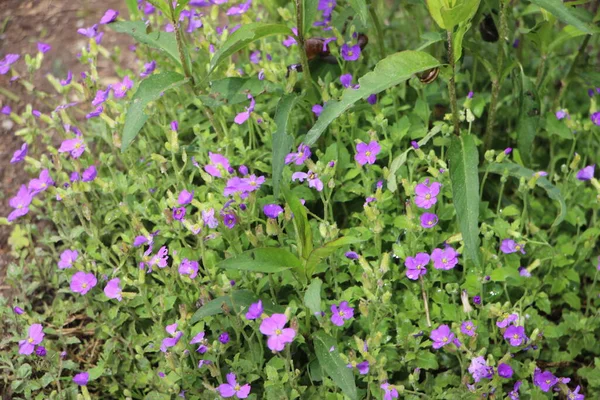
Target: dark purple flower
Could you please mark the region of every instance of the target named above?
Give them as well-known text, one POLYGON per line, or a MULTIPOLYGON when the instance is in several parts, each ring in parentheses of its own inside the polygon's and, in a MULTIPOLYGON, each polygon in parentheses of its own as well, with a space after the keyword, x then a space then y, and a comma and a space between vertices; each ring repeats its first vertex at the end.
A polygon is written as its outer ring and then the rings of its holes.
POLYGON ((63 80, 60 80, 61 87, 62 86, 66 86, 70 84, 72 80, 73 75, 72 74, 71 70, 68 70, 67 74, 67 78, 63 80))
POLYGON ((103 111, 103 106, 101 105, 99 106, 91 112, 86 115, 86 119, 92 119, 90 118, 98 117, 103 111))
POLYGON ((92 165, 91 165, 82 172, 82 181, 84 182, 88 182, 92 181, 96 178, 97 174, 96 166, 92 165))
POLYGON ((483 356, 479 356, 472 359, 468 370, 471 375, 476 383, 483 379, 491 379, 493 375, 493 371, 492 367, 488 366, 483 356))
POLYGON ((71 291, 84 295, 90 291, 97 284, 97 280, 93 273, 87 273, 83 271, 79 271, 72 276, 70 284, 71 291))
POLYGON ((252 3, 252 0, 247 0, 247 1, 238 5, 229 8, 226 14, 230 16, 235 15, 239 15, 243 14, 248 11, 252 3))
POLYGON ((323 110, 323 106, 319 104, 314 104, 312 108, 312 112, 318 117, 319 117, 323 110))
POLYGON ((536 369, 533 380, 534 384, 539 387, 542 391, 547 392, 554 386, 558 383, 558 378, 549 371, 544 371, 543 373, 540 369, 536 369))
POLYGON ((361 54, 361 49, 359 45, 358 44, 350 46, 347 44, 343 44, 341 48, 341 55, 344 60, 349 61, 357 61, 361 54))
POLYGON ((522 253, 522 254, 526 254, 525 249, 525 244, 516 243, 514 240, 510 239, 504 239, 501 244, 500 249, 503 253, 508 254, 514 253, 518 251, 522 253))
POLYGON ((247 175, 249 174, 249 170, 248 170, 247 166, 243 165, 240 165, 238 169, 239 173, 242 175, 247 175))
POLYGON ((46 43, 40 42, 38 42, 37 45, 38 51, 43 54, 44 54, 52 49, 51 45, 46 43))
POLYGON ((16 54, 8 54, 1 60, 0 61, 0 75, 2 75, 6 74, 10 70, 10 66, 17 61, 20 57, 20 55, 16 54))
POLYGON ((38 346, 35 350, 35 352, 37 356, 42 357, 46 356, 47 352, 45 347, 43 346, 38 346))
POLYGON ((310 148, 306 144, 301 143, 298 147, 297 153, 290 153, 286 156, 285 161, 286 164, 289 164, 293 162, 297 165, 302 165, 306 160, 310 158, 311 154, 310 148))
POLYGON ((277 219, 278 216, 283 213, 283 208, 277 204, 268 204, 263 207, 264 214, 269 218, 273 219, 277 219))
POLYGON ((319 0, 318 4, 317 9, 323 12, 323 17, 327 17, 331 16, 332 12, 336 5, 336 0, 319 0))
POLYGON ((475 336, 477 327, 474 325, 472 321, 464 321, 461 325, 461 332, 466 335, 471 337, 475 336))
POLYGON ((10 115, 12 111, 11 107, 7 105, 4 105, 0 111, 0 112, 5 115, 10 115))
POLYGON ((91 27, 87 28, 81 28, 77 30, 77 34, 78 33, 89 38, 95 38, 98 32, 97 31, 98 25, 96 24, 91 27))
POLYGON ((365 360, 366 361, 364 361, 360 363, 356 363, 356 361, 350 362, 352 363, 347 364, 347 368, 357 368, 359 372, 360 375, 364 375, 368 374, 369 370, 369 362, 365 360))
POLYGON ((140 77, 146 77, 153 73, 156 67, 156 61, 152 60, 151 62, 145 63, 141 73, 140 72, 140 77))
POLYGON ((246 384, 242 386, 237 382, 235 373, 228 373, 227 376, 227 383, 220 384, 217 388, 217 390, 222 397, 228 398, 234 396, 241 399, 247 398, 250 392, 251 388, 250 384, 246 384))
POLYGON ((509 392, 509 396, 510 400, 519 400, 519 389, 522 383, 521 381, 516 381, 511 392, 509 392))
POLYGON ((100 18, 99 24, 108 24, 116 20, 117 16, 120 15, 118 11, 112 9, 108 9, 104 14, 101 19, 100 18))
POLYGON ((223 344, 227 344, 230 340, 230 336, 228 332, 224 332, 219 335, 219 342, 223 344))
POLYGON ((343 87, 348 88, 350 87, 352 82, 353 78, 352 74, 342 74, 339 79, 343 87))
POLYGON ((497 370, 499 376, 503 378, 509 379, 512 378, 513 374, 513 370, 511 366, 505 363, 500 363, 497 370))
POLYGON ((504 334, 504 338, 509 341, 510 345, 516 347, 520 346, 523 342, 527 340, 524 327, 520 326, 510 325, 506 330, 504 334))
POLYGON ((377 102, 377 94, 372 94, 367 97, 367 102, 371 105, 375 105, 377 102))
POLYGON ((40 111, 38 110, 34 110, 36 109, 32 110, 32 115, 36 117, 37 118, 38 118, 42 115, 40 111))
POLYGON ((199 348, 196 351, 201 354, 205 354, 208 350, 207 343, 208 343, 206 339, 205 338, 205 332, 202 331, 195 335, 190 342, 190 344, 200 344, 199 348))
POLYGON ((379 154, 381 148, 378 142, 374 140, 367 144, 362 142, 357 144, 356 149, 357 153, 354 158, 360 165, 371 164, 375 164, 377 154, 379 154))
POLYGON ((73 382, 76 384, 80 386, 86 386, 89 380, 89 373, 87 372, 81 372, 83 373, 76 374, 73 378, 73 382))
POLYGON ((9 204, 14 210, 9 214, 7 218, 9 222, 11 222, 20 217, 26 215, 29 211, 29 206, 33 199, 33 196, 25 185, 22 185, 17 193, 17 195, 9 200, 9 204))
POLYGON ((22 315, 24 312, 25 311, 21 308, 17 306, 16 305, 13 309, 14 313, 18 315, 22 315))
POLYGON ((479 305, 481 304, 481 297, 479 296, 474 296, 473 299, 472 298, 474 304, 479 305))
POLYGON ((592 121, 595 125, 600 126, 600 111, 593 113, 590 117, 592 121))
POLYGON ((352 251, 348 251, 345 253, 345 257, 352 260, 355 260, 359 258, 359 256, 356 252, 352 251))
POLYGON ((429 254, 422 252, 415 254, 415 257, 407 257, 404 263, 407 269, 406 271, 406 275, 409 279, 414 280, 418 280, 420 276, 425 275, 427 271, 426 266, 430 263, 430 258, 429 254))
POLYGON ((474 94, 473 91, 469 91, 467 97, 467 99, 472 99, 474 94))
POLYGON ((112 86, 110 85, 104 90, 99 89, 96 93, 95 97, 91 103, 93 106, 97 106, 103 103, 108 99, 112 86))
POLYGON ((249 307, 247 312, 245 315, 246 319, 250 320, 254 320, 260 318, 264 310, 263 308, 262 301, 260 300, 256 303, 252 303, 249 307))
POLYGON ((292 328, 284 328, 287 322, 287 318, 285 314, 273 314, 272 316, 263 319, 259 328, 260 332, 268 336, 267 345, 271 351, 282 351, 287 343, 291 343, 296 335, 296 331, 292 328))
POLYGON ((234 228, 237 222, 237 220, 235 214, 231 213, 227 213, 223 215, 223 222, 226 227, 230 229, 234 228))
POLYGON ((595 169, 595 164, 593 164, 585 167, 579 171, 578 172, 576 176, 578 180, 585 181, 590 180, 594 177, 595 169))
POLYGON ((423 213, 420 218, 420 222, 422 227, 427 229, 432 228, 437 225, 438 221, 438 218, 436 214, 432 213, 423 213))
POLYGON ((183 220, 186 214, 186 210, 185 207, 177 207, 173 209, 172 213, 173 219, 180 221, 183 220))
POLYGON ((20 149, 15 151, 10 161, 11 164, 14 164, 23 161, 27 155, 28 151, 28 147, 27 143, 23 143, 20 149))
POLYGON ((354 308, 350 307, 347 301, 342 301, 339 305, 333 304, 331 307, 332 316, 331 317, 331 321, 334 325, 339 326, 343 326, 345 321, 353 318, 354 314, 354 308))

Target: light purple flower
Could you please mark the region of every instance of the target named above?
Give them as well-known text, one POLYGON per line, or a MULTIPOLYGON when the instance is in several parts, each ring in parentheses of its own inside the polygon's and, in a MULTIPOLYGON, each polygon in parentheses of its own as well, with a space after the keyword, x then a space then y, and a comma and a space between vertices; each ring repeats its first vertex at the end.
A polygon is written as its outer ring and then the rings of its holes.
POLYGON ((254 51, 251 53, 249 58, 251 63, 256 64, 257 64, 260 62, 261 58, 261 52, 257 50, 258 51, 254 51))
POLYGON ((224 171, 228 171, 230 168, 229 160, 224 156, 217 153, 213 153, 209 152, 210 164, 207 164, 203 169, 212 176, 221 178, 222 176, 221 168, 224 171))
POLYGON ((592 121, 595 125, 600 126, 600 111, 593 113, 590 117, 592 121))
POLYGON ((536 369, 533 380, 534 384, 540 388, 543 392, 549 392, 553 386, 555 386, 558 382, 558 378, 549 371, 544 371, 543 373, 540 369, 536 369))
POLYGON ((184 189, 180 193, 178 197, 178 201, 179 205, 186 205, 191 203, 193 199, 194 193, 194 191, 190 192, 184 189))
POLYGON ((561 110, 556 111, 555 115, 558 120, 560 120, 564 119, 568 115, 566 111, 561 109, 561 110))
POLYGON ((123 98, 127 94, 128 90, 132 88, 134 83, 129 77, 130 76, 124 76, 123 81, 115 85, 113 89, 113 94, 115 98, 123 98))
POLYGON ((239 15, 243 14, 248 11, 252 3, 252 0, 247 0, 247 1, 238 5, 229 8, 226 14, 230 16, 235 15, 239 15))
POLYGON ((234 122, 239 125, 243 124, 249 118, 251 113, 254 111, 255 105, 255 100, 251 94, 248 94, 247 97, 251 101, 249 107, 245 108, 245 111, 242 112, 236 115, 235 119, 234 117, 234 122))
POLYGON ((331 317, 331 322, 335 325, 340 327, 344 325, 345 321, 353 318, 354 314, 354 308, 350 307, 347 301, 342 301, 339 305, 333 304, 331 307, 332 316, 331 317))
POLYGON ((203 210, 202 213, 202 218, 205 225, 212 229, 216 228, 218 225, 218 219, 214 216, 215 212, 214 208, 209 208, 211 209, 203 210))
POLYGON ((91 104, 94 106, 97 106, 103 103, 108 99, 112 86, 110 85, 104 90, 98 89, 94 98, 91 104))
POLYGON ((76 384, 80 386, 86 386, 89 380, 89 373, 87 372, 81 372, 83 373, 76 374, 73 378, 73 382, 76 384))
POLYGON ((347 368, 355 368, 355 366, 358 370, 360 375, 364 375, 368 374, 369 370, 369 362, 365 360, 364 362, 358 363, 354 362, 347 364, 347 368))
POLYGON ((285 314, 274 314, 270 317, 268 317, 263 320, 259 328, 261 333, 268 336, 267 345, 272 351, 280 351, 284 349, 286 343, 291 343, 296 335, 295 329, 289 328, 284 328, 287 322, 287 318, 285 314))
POLYGON ((350 87, 352 82, 353 78, 352 74, 344 74, 340 76, 339 80, 343 87, 348 88, 350 87))
POLYGON ((428 179, 423 183, 416 185, 415 190, 415 204, 419 207, 425 209, 430 209, 433 205, 437 203, 437 197, 440 191, 441 184, 437 182, 432 182, 429 186, 427 185, 429 180, 428 179))
POLYGON ((156 61, 152 60, 151 62, 145 63, 141 73, 140 72, 140 77, 146 77, 152 74, 153 73, 156 67, 156 61))
POLYGON ((260 318, 260 317, 263 313, 264 309, 263 308, 262 302, 260 299, 259 301, 250 305, 246 314, 245 315, 246 319, 250 320, 254 320, 260 318))
POLYGON ((193 279, 197 276, 199 268, 199 263, 196 261, 190 261, 189 259, 185 258, 181 261, 178 271, 181 275, 187 275, 192 279, 193 279))
POLYGON ((497 370, 499 376, 503 378, 510 379, 513 375, 513 371, 512 367, 508 364, 504 363, 500 363, 497 370))
POLYGON ((19 354, 25 355, 29 355, 33 353, 35 346, 41 343, 45 335, 41 324, 32 324, 28 330, 28 335, 26 339, 19 341, 19 354))
POLYGON ((347 44, 343 44, 341 48, 341 55, 344 60, 349 61, 357 61, 361 54, 361 49, 359 45, 358 44, 354 45, 351 46, 347 44))
POLYGON ((104 14, 101 19, 100 18, 99 24, 108 24, 116 20, 117 16, 120 15, 118 11, 112 9, 108 9, 104 14))
POLYGON ((388 400, 397 399, 399 395, 399 394, 396 388, 390 385, 386 382, 386 383, 381 384, 380 388, 384 390, 384 395, 383 400, 388 400))
POLYGON ((312 112, 318 117, 319 117, 323 110, 323 106, 319 104, 314 104, 312 108, 312 112))
POLYGON ((208 349, 207 345, 207 341, 205 338, 205 332, 202 331, 200 332, 194 336, 190 342, 190 344, 200 344, 199 348, 196 351, 201 354, 207 353, 208 349))
POLYGON ((77 30, 77 34, 78 33, 89 38, 95 38, 98 32, 97 31, 98 25, 96 24, 91 27, 87 28, 81 28, 77 30))
POLYGON ((432 213, 425 213, 420 216, 420 222, 422 227, 427 229, 432 228, 437 225, 438 221, 438 218, 436 214, 432 213))
POLYGON ((114 278, 109 281, 108 282, 104 289, 104 292, 107 297, 111 299, 116 299, 119 301, 123 300, 122 299, 122 290, 120 286, 120 279, 118 278, 114 278))
POLYGON ((429 254, 422 252, 415 254, 415 257, 407 257, 404 263, 407 269, 406 271, 406 275, 409 279, 413 280, 417 280, 420 276, 425 275, 427 271, 426 266, 430 262, 430 258, 429 254))
POLYGON ((303 182, 307 180, 310 188, 313 188, 320 192, 323 190, 323 182, 319 179, 317 174, 309 170, 308 173, 300 172, 295 172, 292 176, 292 181, 300 180, 298 181, 303 182))
POLYGON ((71 268, 73 264, 78 258, 78 250, 73 250, 67 249, 62 252, 60 256, 60 260, 58 264, 59 269, 64 269, 71 268))
POLYGON ((183 335, 183 331, 172 332, 173 337, 168 337, 164 338, 161 344, 160 348, 161 352, 166 353, 168 348, 174 347, 179 341, 183 335))
POLYGON ((438 349, 444 346, 453 342, 455 337, 455 336, 451 331, 448 325, 443 324, 436 329, 431 332, 430 338, 433 342, 432 346, 434 349, 438 349))
POLYGON ((491 379, 493 375, 493 369, 489 366, 487 364, 483 356, 479 356, 472 359, 468 370, 471 375, 476 383, 483 379, 491 379))
POLYGON ((477 327, 474 325, 472 321, 464 321, 461 325, 461 332, 466 335, 471 337, 475 336, 477 327))
POLYGON ((0 113, 1 113, 5 115, 10 115, 12 111, 11 107, 8 105, 4 105, 0 111, 0 113))
POLYGON ((531 273, 529 272, 527 268, 523 267, 519 267, 518 269, 519 273, 520 276, 528 278, 529 277, 531 277, 531 273))
POLYGON ((523 342, 527 340, 524 327, 520 326, 510 325, 506 330, 504 334, 504 338, 509 341, 510 345, 516 347, 520 346, 523 342))
POLYGON ((576 176, 578 180, 585 181, 590 180, 594 177, 595 169, 595 164, 593 164, 585 167, 579 171, 578 172, 576 176))
POLYGON ((60 81, 61 86, 66 86, 70 84, 72 80, 73 75, 72 74, 71 70, 68 70, 66 79, 60 81))
POLYGON ((297 165, 302 165, 306 160, 310 158, 311 154, 310 148, 306 144, 301 143, 298 147, 297 153, 290 153, 286 156, 285 160, 285 164, 289 164, 293 162, 297 165))
POLYGON ((500 249, 503 253, 508 254, 514 253, 518 251, 522 253, 522 254, 526 254, 525 249, 525 244, 516 243, 514 240, 510 239, 504 239, 501 244, 500 249))
POLYGON ((33 200, 33 196, 25 185, 22 185, 17 193, 17 195, 9 200, 9 204, 14 210, 8 215, 7 220, 11 222, 20 217, 26 215, 29 211, 29 206, 33 200))
POLYGON ((318 10, 323 12, 323 17, 327 17, 331 16, 332 12, 336 5, 336 0, 319 0, 317 8, 318 10))
POLYGON ((579 385, 575 388, 575 390, 574 391, 568 390, 567 399, 570 400, 584 400, 585 398, 585 396, 584 395, 579 393, 580 389, 581 389, 579 385))
POLYGON ((23 161, 27 155, 28 151, 28 147, 27 143, 23 143, 20 149, 15 151, 10 161, 11 164, 14 164, 23 161))
POLYGON ((10 66, 17 61, 20 57, 20 55, 16 54, 8 54, 3 58, 5 59, 0 60, 0 75, 2 75, 6 74, 10 70, 10 66))
POLYGON ((509 392, 509 396, 510 400, 519 400, 519 391, 521 384, 522 386, 522 381, 516 381, 511 392, 509 392))
POLYGON ((21 307, 15 306, 13 309, 14 313, 18 315, 22 315, 24 312, 24 311, 21 307))
POLYGON ((263 211, 267 217, 273 219, 277 219, 278 216, 283 213, 283 208, 277 204, 268 204, 263 207, 263 211))
POLYGON ((434 263, 434 268, 438 269, 447 270, 454 268, 458 263, 458 258, 459 254, 452 247, 448 246, 443 249, 435 248, 431 254, 431 258, 434 263))
POLYGON ((368 144, 361 142, 356 145, 356 149, 357 153, 354 158, 360 165, 364 165, 368 163, 373 164, 375 163, 377 154, 379 154, 381 147, 377 141, 373 140, 368 144))
POLYGON ((103 107, 104 106, 100 105, 92 111, 86 115, 86 119, 97 117, 103 112, 103 107))
POLYGON ((46 43, 40 42, 38 42, 37 45, 38 51, 43 54, 44 54, 52 49, 51 45, 46 43))
POLYGON ((217 387, 217 390, 222 397, 228 398, 234 396, 238 398, 247 398, 250 392, 251 388, 250 384, 246 384, 242 386, 237 382, 235 373, 228 373, 227 376, 227 383, 222 384, 217 387))
POLYGON ((97 284, 97 280, 93 273, 87 273, 83 271, 79 271, 72 276, 70 284, 70 289, 74 292, 79 294, 84 295, 90 291, 97 284))
POLYGON ((505 313, 502 320, 497 321, 496 324, 499 328, 505 328, 514 322, 518 320, 519 316, 515 313, 511 314, 507 314, 505 313))

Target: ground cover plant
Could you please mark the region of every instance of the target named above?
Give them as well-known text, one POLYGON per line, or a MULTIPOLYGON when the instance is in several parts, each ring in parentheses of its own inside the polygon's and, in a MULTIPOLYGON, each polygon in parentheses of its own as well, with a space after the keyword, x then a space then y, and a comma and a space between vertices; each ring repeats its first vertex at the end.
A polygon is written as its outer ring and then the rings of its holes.
POLYGON ((172 399, 248 398, 253 399, 592 399, 600 397, 599 238, 600 185, 595 168, 600 156, 600 11, 596 1, 416 0, 401 2, 382 0, 271 0, 262 2, 127 0, 128 14, 109 9, 95 25, 72 29, 88 41, 77 56, 86 72, 47 77, 54 90, 47 94, 31 84, 52 46, 39 42, 37 54, 2 54, 0 73, 11 78, 3 93, 21 85, 43 105, 18 110, 8 102, 2 105, 2 120, 10 120, 23 143, 10 159, 31 173, 31 181, 5 189, 12 211, 0 220, 12 228, 7 280, 17 290, 11 299, 0 297, 0 393, 10 399, 172 399), (126 33, 137 42, 130 48, 104 48, 103 37, 126 33), (101 76, 96 66, 102 58, 114 63, 117 76, 101 76), (118 66, 122 53, 133 52, 138 63, 131 69, 118 66))

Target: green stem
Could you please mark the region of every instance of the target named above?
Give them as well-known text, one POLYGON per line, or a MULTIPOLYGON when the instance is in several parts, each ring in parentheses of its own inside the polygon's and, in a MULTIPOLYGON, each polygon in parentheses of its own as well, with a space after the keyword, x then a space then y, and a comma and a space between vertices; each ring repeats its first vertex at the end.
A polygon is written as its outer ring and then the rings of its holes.
POLYGON ((455 62, 454 57, 454 52, 452 44, 452 31, 447 31, 448 51, 448 56, 450 64, 451 70, 451 77, 449 83, 449 93, 452 116, 454 131, 455 136, 460 134, 459 119, 458 108, 456 94, 455 74, 456 70, 455 62))
POLYGON ((194 78, 184 55, 184 51, 185 47, 180 25, 176 18, 175 11, 173 7, 173 2, 168 1, 170 9, 171 15, 171 19, 176 35, 176 39, 178 51, 180 59, 186 78, 190 79, 192 86, 195 86, 194 78))
POLYGON ((312 87, 311 76, 308 62, 308 58, 305 49, 304 28, 303 21, 304 17, 303 0, 296 0, 296 11, 297 39, 298 45, 300 52, 301 63, 303 71, 303 77, 305 84, 305 88, 308 92, 312 87))
POLYGON ((432 327, 430 316, 427 294, 425 288, 424 281, 422 276, 418 276, 421 284, 421 288, 424 305, 428 327, 432 327))
POLYGON ((381 59, 385 58, 386 54, 385 50, 383 30, 375 9, 373 2, 369 6, 369 13, 376 31, 379 51, 381 59))

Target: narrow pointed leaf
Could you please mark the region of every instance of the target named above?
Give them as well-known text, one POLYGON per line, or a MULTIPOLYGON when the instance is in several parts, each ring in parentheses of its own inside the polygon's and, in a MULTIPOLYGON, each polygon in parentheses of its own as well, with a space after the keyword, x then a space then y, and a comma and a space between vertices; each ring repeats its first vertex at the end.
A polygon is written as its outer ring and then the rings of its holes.
MULTIPOLYGON (((214 299, 205 304, 194 313, 189 324, 193 324, 206 317, 224 313, 223 306, 224 305, 236 312, 239 312, 259 300, 257 296, 249 291, 242 290, 238 291, 234 291, 231 293, 214 299)), ((263 299, 263 303, 264 311, 269 314, 280 312, 282 311, 282 307, 263 299)))
POLYGON ((290 114, 298 98, 295 94, 287 94, 279 101, 274 118, 277 128, 272 137, 272 147, 273 151, 272 160, 272 174, 274 194, 276 199, 279 195, 280 187, 284 166, 286 156, 290 151, 294 142, 293 136, 288 133, 288 123, 290 114))
POLYGON ((313 340, 317 357, 322 371, 330 377, 333 381, 342 391, 348 397, 353 400, 358 399, 357 391, 353 373, 351 369, 346 366, 339 354, 337 342, 323 331, 319 331, 313 335, 313 340))
POLYGON ((562 0, 530 0, 530 2, 544 9, 556 17, 557 19, 566 24, 571 25, 583 32, 588 34, 592 34, 600 32, 600 29, 597 28, 579 19, 579 17, 572 11, 570 7, 564 4, 562 0))
POLYGON ((365 0, 349 0, 350 5, 355 12, 358 16, 363 24, 364 25, 366 26, 368 21, 368 11, 367 4, 365 0))
POLYGON ((218 267, 226 269, 231 269, 267 273, 274 273, 283 271, 292 268, 301 268, 302 264, 299 259, 286 249, 282 248, 259 248, 247 251, 234 257, 229 258, 218 263, 218 267))
POLYGON ((294 215, 293 222, 295 228, 298 236, 297 240, 299 240, 302 245, 302 252, 301 257, 307 260, 313 248, 312 230, 309 223, 305 206, 300 201, 289 189, 283 189, 283 193, 287 203, 294 215))
POLYGON ((450 163, 450 175, 452 186, 453 200, 461 233, 464 243, 466 256, 478 267, 480 267, 479 246, 479 228, 478 224, 479 208, 479 185, 478 166, 479 160, 478 151, 472 135, 463 135, 459 137, 453 137, 448 154, 450 163))
POLYGON ((180 66, 181 64, 178 51, 176 37, 174 33, 170 32, 164 32, 160 31, 147 33, 147 27, 143 21, 118 21, 108 24, 108 26, 115 31, 121 33, 125 33, 131 36, 136 40, 153 48, 163 51, 180 66))
POLYGON ((324 258, 328 257, 336 251, 341 247, 362 242, 366 240, 365 239, 354 237, 342 237, 327 243, 321 247, 314 249, 310 254, 306 263, 306 270, 309 277, 313 274, 318 263, 324 258))

